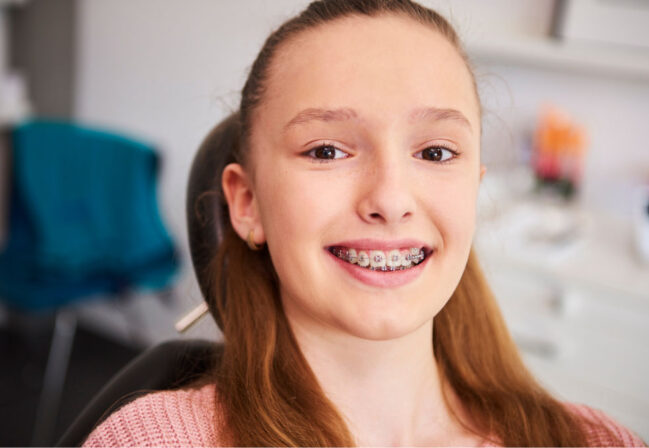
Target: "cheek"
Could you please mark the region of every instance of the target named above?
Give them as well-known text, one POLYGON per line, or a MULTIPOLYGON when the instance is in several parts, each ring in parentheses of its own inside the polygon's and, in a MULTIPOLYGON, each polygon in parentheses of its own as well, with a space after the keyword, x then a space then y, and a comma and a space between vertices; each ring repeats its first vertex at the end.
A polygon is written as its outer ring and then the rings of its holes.
POLYGON ((320 241, 323 233, 336 219, 340 202, 336 200, 341 194, 339 184, 331 181, 320 181, 318 174, 277 169, 258 181, 258 193, 261 218, 266 237, 271 248, 279 242, 283 245, 299 245, 306 249, 306 244, 320 241))
POLYGON ((435 215, 433 220, 439 233, 439 255, 431 265, 432 274, 430 278, 432 282, 432 286, 439 294, 433 302, 435 314, 439 311, 457 288, 465 269, 472 245, 475 228, 477 188, 471 181, 461 183, 455 181, 452 188, 448 184, 445 190, 449 193, 438 197, 431 209, 435 215))
POLYGON ((429 209, 434 216, 433 221, 438 224, 438 228, 444 247, 451 248, 467 254, 471 245, 475 229, 478 182, 468 177, 449 183, 440 183, 435 190, 439 192, 430 202, 429 209))
POLYGON ((309 307, 322 307, 321 312, 325 312, 326 307, 320 300, 319 290, 326 285, 326 280, 321 276, 322 250, 326 236, 340 219, 341 202, 335 199, 339 196, 336 185, 329 180, 325 182, 324 176, 307 172, 286 174, 279 170, 269 170, 275 173, 258 182, 260 214, 272 262, 278 276, 283 299, 292 298, 301 304, 310 303, 309 307))

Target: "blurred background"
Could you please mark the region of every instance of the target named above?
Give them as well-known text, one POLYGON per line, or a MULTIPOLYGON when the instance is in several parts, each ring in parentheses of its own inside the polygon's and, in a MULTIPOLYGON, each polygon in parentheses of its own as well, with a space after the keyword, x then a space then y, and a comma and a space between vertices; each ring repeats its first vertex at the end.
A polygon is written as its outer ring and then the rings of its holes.
MULTIPOLYGON (((123 365, 147 347, 173 337, 219 338, 218 328, 206 318, 181 337, 175 331, 173 322, 202 301, 190 264, 184 210, 185 185, 194 152, 211 127, 236 107, 248 69, 269 32, 309 3, 299 0, 0 0, 0 421, 0 446, 53 444, 96 391, 123 365), (110 235, 111 228, 131 236, 110 235)), ((484 109, 483 158, 488 167, 480 195, 476 248, 514 337, 527 362, 543 384, 562 399, 589 404, 606 412, 649 440, 649 144, 646 139, 649 110, 649 3, 643 0, 421 0, 446 15, 460 32, 475 70, 484 109)))

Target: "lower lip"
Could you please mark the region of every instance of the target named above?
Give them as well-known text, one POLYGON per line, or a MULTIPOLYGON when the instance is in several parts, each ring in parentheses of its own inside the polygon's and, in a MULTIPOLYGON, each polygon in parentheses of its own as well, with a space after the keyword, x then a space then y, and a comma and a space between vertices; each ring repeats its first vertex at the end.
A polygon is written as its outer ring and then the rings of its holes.
POLYGON ((393 288, 405 285, 415 280, 422 272, 427 262, 434 254, 434 252, 430 253, 424 260, 415 266, 404 270, 386 271, 375 271, 346 262, 332 254, 329 250, 325 249, 325 252, 341 267, 357 280, 367 285, 376 287, 387 288, 393 288))

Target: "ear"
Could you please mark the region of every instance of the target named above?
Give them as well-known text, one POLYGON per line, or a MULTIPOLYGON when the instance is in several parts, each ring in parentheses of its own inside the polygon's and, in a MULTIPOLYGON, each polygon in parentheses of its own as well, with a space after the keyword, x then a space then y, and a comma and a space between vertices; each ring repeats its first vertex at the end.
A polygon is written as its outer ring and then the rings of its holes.
POLYGON ((480 168, 480 180, 481 182, 487 170, 487 167, 485 165, 481 165, 480 168))
POLYGON ((246 242, 248 235, 252 230, 254 233, 253 240, 255 244, 260 245, 264 243, 265 237, 259 214, 256 198, 248 175, 240 164, 234 163, 227 165, 224 169, 222 175, 222 187, 229 209, 229 213, 232 226, 238 235, 246 242))

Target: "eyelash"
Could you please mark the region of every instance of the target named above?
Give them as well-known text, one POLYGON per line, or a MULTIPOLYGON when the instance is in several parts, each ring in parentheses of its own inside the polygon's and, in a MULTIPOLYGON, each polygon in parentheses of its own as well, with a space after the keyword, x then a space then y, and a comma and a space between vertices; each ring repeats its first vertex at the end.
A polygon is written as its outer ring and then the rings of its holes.
MULTIPOLYGON (((344 151, 331 144, 321 144, 303 153, 303 155, 311 159, 315 163, 328 163, 334 160, 344 159, 350 157, 350 155, 344 151), (335 153, 343 153, 347 155, 344 157, 334 157, 333 159, 323 158, 323 159, 315 157, 315 153, 318 149, 322 149, 324 148, 332 148, 335 153)), ((445 160, 438 161, 434 162, 438 164, 443 164, 451 162, 459 156, 460 153, 446 146, 440 144, 436 144, 425 148, 422 150, 417 152, 416 154, 420 154, 429 149, 438 149, 449 152, 453 155, 445 160)), ((426 160, 422 157, 416 157, 419 159, 426 160)))

